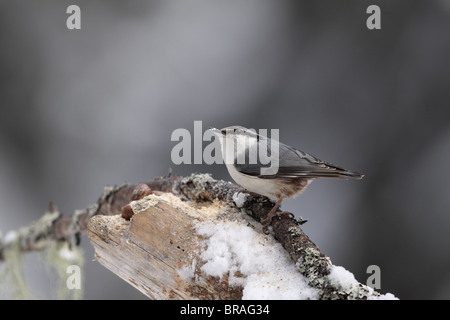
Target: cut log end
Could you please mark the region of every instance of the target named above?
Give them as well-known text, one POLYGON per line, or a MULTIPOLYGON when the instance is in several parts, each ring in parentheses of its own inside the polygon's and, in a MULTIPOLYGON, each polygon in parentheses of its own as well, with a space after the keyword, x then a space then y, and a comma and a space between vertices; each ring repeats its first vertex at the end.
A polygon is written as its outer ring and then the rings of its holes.
POLYGON ((214 214, 214 209, 210 206, 203 206, 201 211, 188 203, 184 203, 171 194, 163 198, 153 195, 131 203, 134 214, 129 222, 119 215, 107 216, 98 215, 91 218, 88 225, 88 235, 95 249, 96 260, 104 266, 135 287, 151 299, 240 299, 242 295, 241 289, 229 287, 226 277, 219 278, 205 275, 199 270, 185 270, 192 268, 194 259, 199 262, 198 250, 202 240, 193 227, 194 220, 203 217, 214 214), (198 281, 190 281, 185 275, 187 271, 191 272, 196 277, 198 281))

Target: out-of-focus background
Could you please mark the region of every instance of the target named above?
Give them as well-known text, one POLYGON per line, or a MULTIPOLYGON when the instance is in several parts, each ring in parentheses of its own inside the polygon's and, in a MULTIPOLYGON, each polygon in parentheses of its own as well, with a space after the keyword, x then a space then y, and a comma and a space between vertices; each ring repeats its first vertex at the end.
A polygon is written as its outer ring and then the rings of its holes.
MULTIPOLYGON (((203 121, 204 128, 240 125, 257 129, 280 129, 280 140, 325 160, 366 175, 362 181, 321 180, 314 182, 302 196, 283 202, 283 208, 309 219, 303 229, 333 262, 353 272, 359 281, 366 283, 368 265, 378 265, 381 270, 381 293, 390 292, 403 299, 450 299, 450 111, 450 2, 445 0, 419 1, 304 1, 298 0, 222 1, 198 0, 120 1, 0 0, 0 228, 3 233, 27 225, 41 216, 52 199, 66 215, 95 202, 105 186, 146 180, 166 174, 171 165, 176 175, 210 171, 218 179, 231 179, 223 165, 172 165, 170 155, 172 130, 186 127, 192 134, 195 119, 203 121), (66 9, 71 3, 81 7, 81 30, 68 30, 66 9), (368 30, 366 9, 372 3, 381 7, 381 30, 368 30)), ((142 294, 92 260, 94 252, 85 235, 81 241, 85 252, 84 289, 86 299, 145 298, 142 294)), ((25 256, 26 278, 38 298, 52 298, 52 284, 36 253, 25 256)))

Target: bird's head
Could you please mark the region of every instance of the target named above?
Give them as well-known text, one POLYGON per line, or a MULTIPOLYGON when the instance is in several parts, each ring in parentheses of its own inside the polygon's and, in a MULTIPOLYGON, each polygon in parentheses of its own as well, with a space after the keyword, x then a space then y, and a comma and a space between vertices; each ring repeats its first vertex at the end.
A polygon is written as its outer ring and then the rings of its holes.
POLYGON ((248 129, 244 127, 240 126, 230 126, 221 129, 211 128, 210 129, 217 137, 221 144, 222 150, 222 155, 226 155, 225 158, 227 163, 232 162, 241 154, 252 154, 257 152, 257 145, 259 140, 259 136, 254 129, 248 129))
POLYGON ((254 129, 248 129, 244 127, 240 126, 231 126, 220 129, 210 127, 209 129, 218 137, 222 145, 225 139, 231 142, 232 140, 234 144, 249 142, 251 143, 254 139, 255 143, 258 135, 254 129))

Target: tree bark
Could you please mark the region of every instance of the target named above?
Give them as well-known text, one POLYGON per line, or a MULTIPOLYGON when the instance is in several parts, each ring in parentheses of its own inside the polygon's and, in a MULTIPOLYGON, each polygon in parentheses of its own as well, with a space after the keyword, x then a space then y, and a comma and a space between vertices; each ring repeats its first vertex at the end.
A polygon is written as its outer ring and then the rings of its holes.
MULTIPOLYGON (((54 206, 49 212, 54 212, 44 225, 36 229, 36 224, 22 230, 14 241, 20 241, 21 251, 38 250, 44 248, 46 242, 73 237, 80 232, 88 231, 88 235, 96 251, 96 259, 102 264, 152 299, 239 299, 242 295, 242 289, 228 286, 226 279, 219 281, 212 277, 207 277, 195 284, 189 283, 180 278, 176 269, 192 262, 194 258, 198 258, 195 253, 201 240, 192 227, 192 218, 180 210, 164 203, 159 203, 144 210, 128 221, 121 217, 122 208, 130 203, 137 185, 126 185, 118 187, 107 188, 95 205, 83 210, 77 210, 72 217, 63 217, 54 206)), ((361 284, 346 290, 335 284, 328 278, 332 265, 331 261, 309 238, 299 226, 299 222, 287 215, 281 215, 272 219, 270 224, 273 235, 282 245, 289 254, 298 271, 308 279, 308 283, 317 290, 320 299, 362 299, 379 294, 366 286, 361 284)), ((228 182, 214 180, 209 174, 193 174, 187 177, 171 176, 144 182, 155 192, 169 192, 191 204, 208 201, 221 200, 232 208, 238 207, 259 222, 265 218, 275 203, 266 197, 253 194, 247 194, 245 201, 236 204, 233 197, 240 193, 247 193, 243 188, 228 182)), ((3 253, 11 243, 2 242, 0 246, 0 259, 3 253)))

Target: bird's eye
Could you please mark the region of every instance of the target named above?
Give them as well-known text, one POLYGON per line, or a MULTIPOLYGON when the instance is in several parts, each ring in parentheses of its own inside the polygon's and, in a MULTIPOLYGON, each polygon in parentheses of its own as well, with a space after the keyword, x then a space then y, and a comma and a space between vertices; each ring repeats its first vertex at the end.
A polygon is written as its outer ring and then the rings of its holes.
POLYGON ((224 136, 226 134, 226 130, 221 130, 221 132, 224 136))

